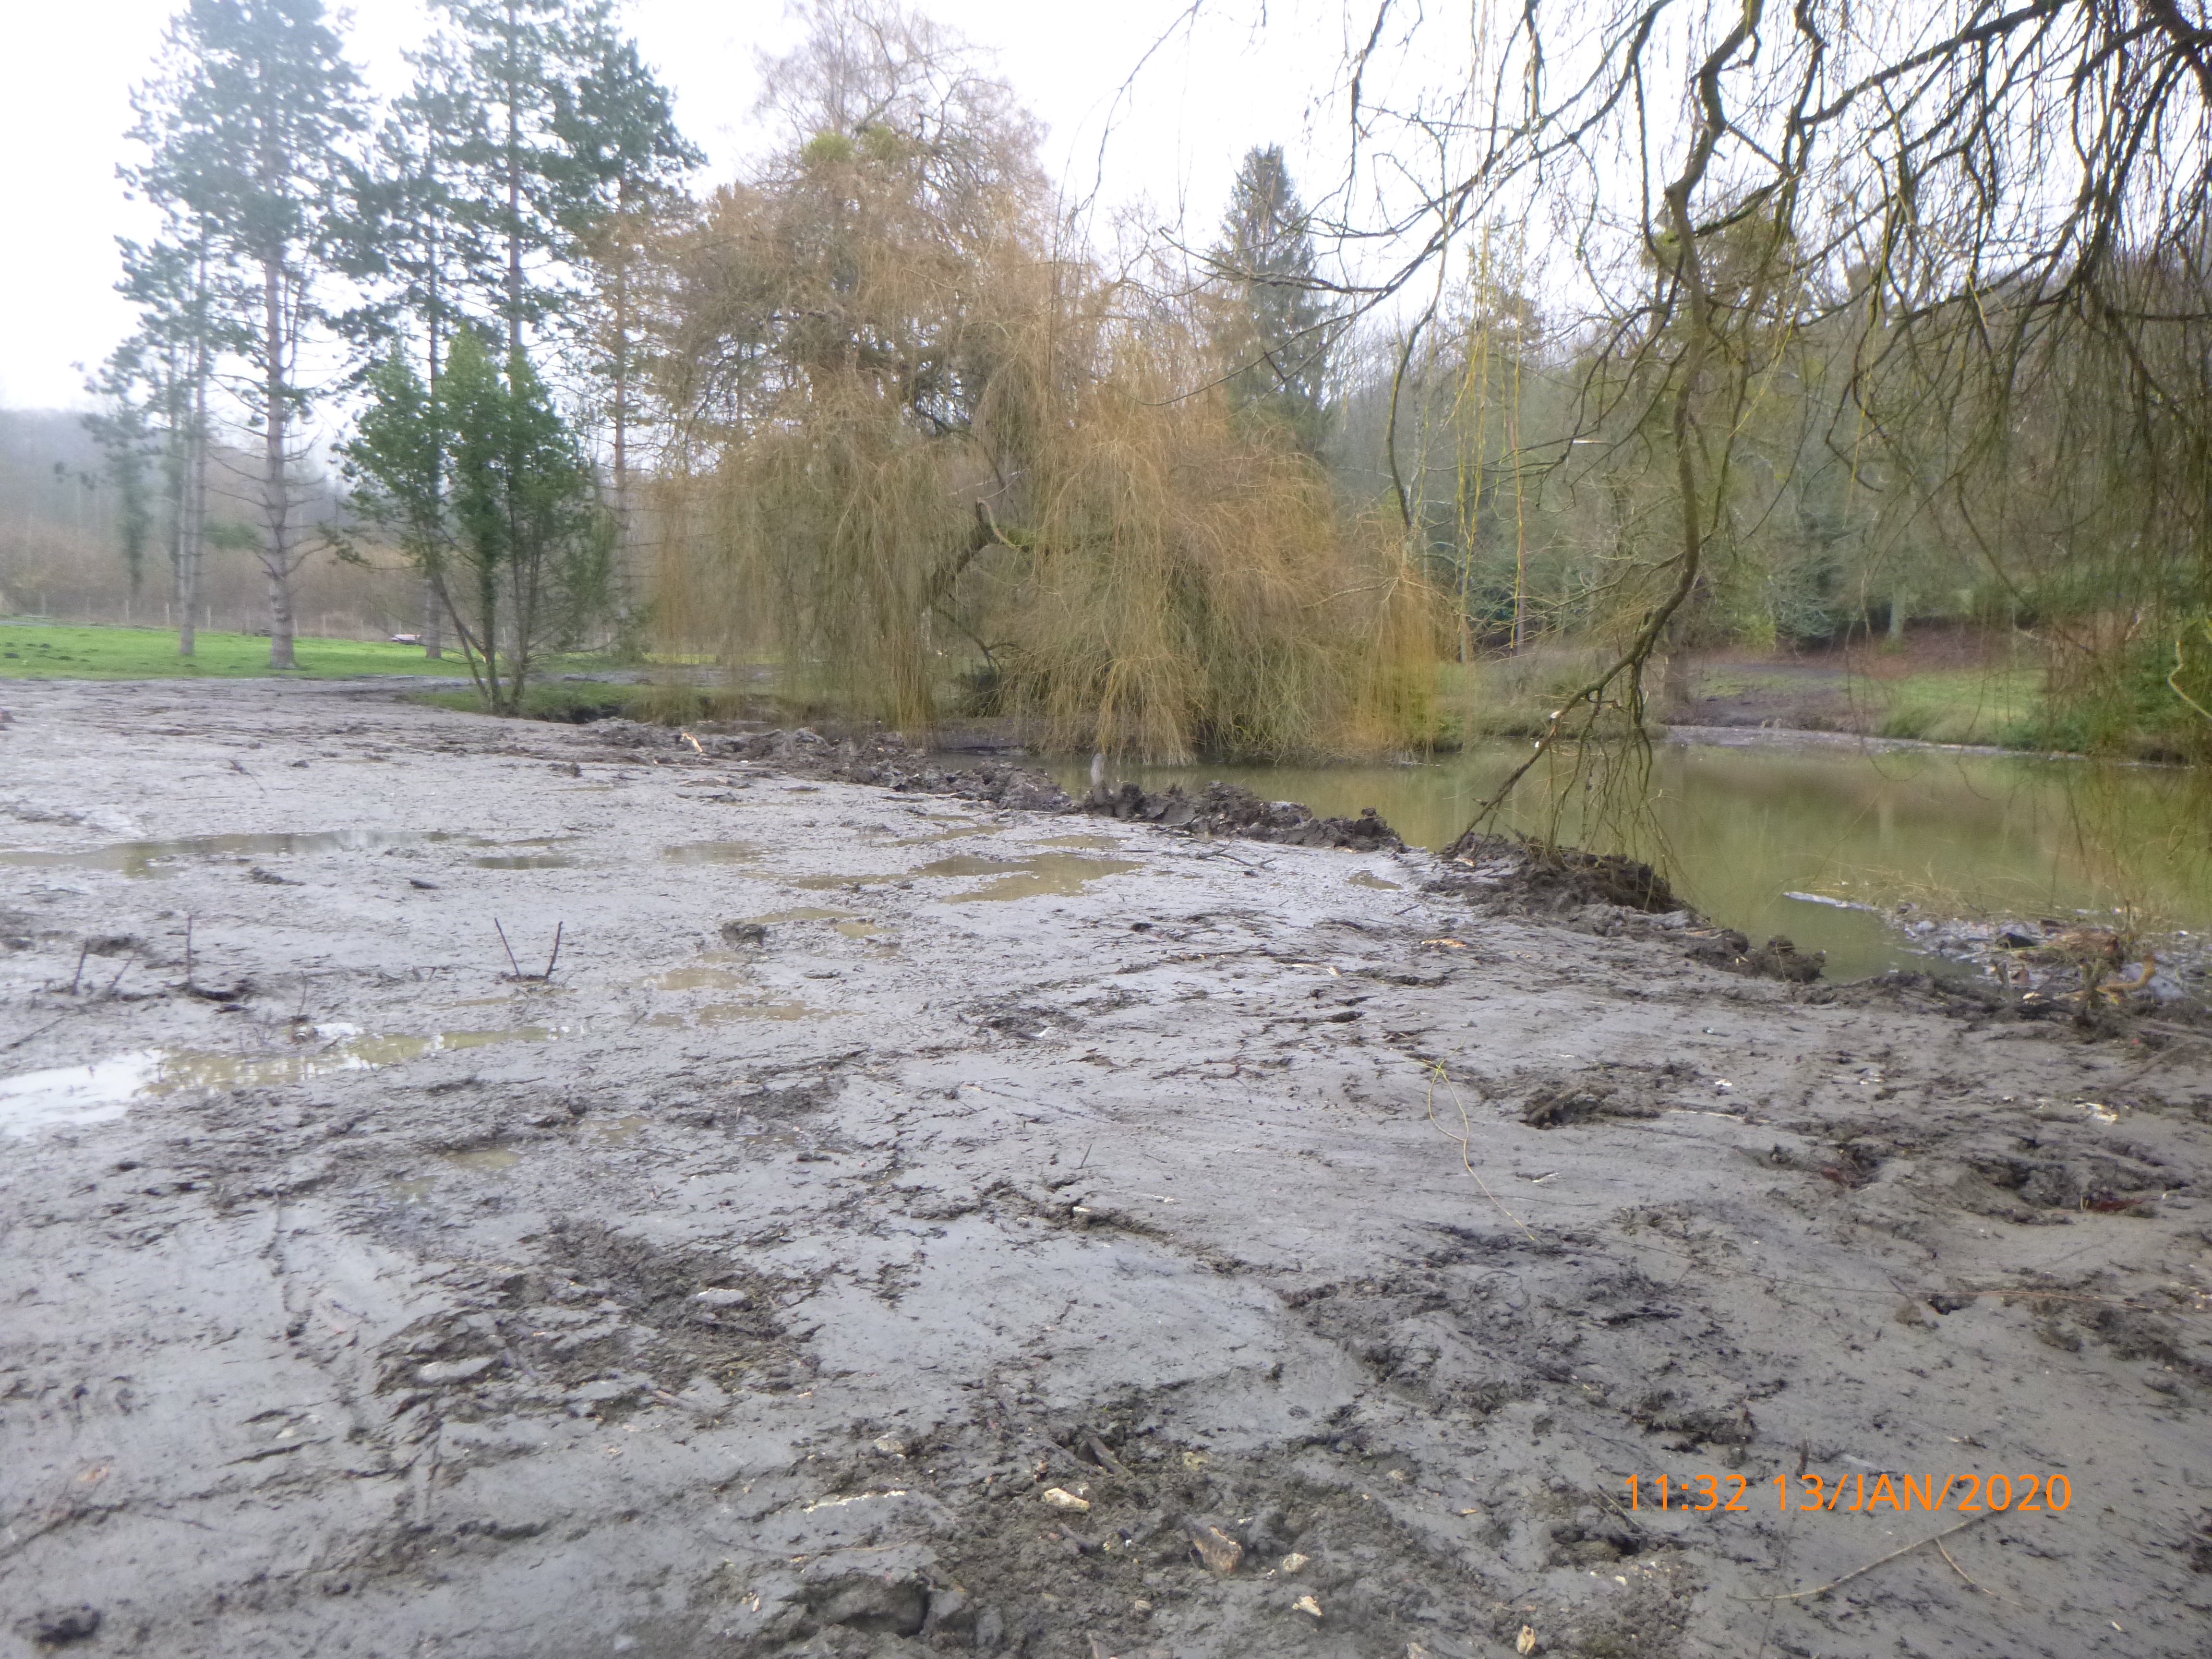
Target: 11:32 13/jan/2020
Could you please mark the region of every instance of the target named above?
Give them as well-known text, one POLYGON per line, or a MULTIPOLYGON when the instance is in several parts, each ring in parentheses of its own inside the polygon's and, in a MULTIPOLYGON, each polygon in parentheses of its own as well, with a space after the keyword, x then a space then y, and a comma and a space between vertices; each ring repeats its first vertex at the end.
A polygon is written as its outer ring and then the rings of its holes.
MULTIPOLYGON (((1871 1510, 1941 1510, 1949 1504, 1957 1514, 1999 1511, 2061 1513, 2071 1504, 2070 1480, 2063 1474, 2018 1475, 1960 1474, 1925 1479, 1877 1473, 1870 1485, 1865 1474, 1826 1478, 1815 1473, 1797 1475, 1797 1503, 1790 1503, 1790 1475, 1775 1475, 1778 1510, 1863 1513, 1871 1510)), ((1748 1482, 1744 1475, 1705 1474, 1686 1478, 1626 1476, 1632 1510, 1641 1510, 1643 1498, 1656 1495, 1658 1510, 1747 1511, 1748 1482)))

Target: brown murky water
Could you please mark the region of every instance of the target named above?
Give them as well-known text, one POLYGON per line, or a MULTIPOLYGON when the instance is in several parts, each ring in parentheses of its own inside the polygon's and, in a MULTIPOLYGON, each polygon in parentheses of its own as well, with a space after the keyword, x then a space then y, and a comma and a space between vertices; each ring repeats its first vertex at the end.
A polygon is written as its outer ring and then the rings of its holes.
MULTIPOLYGON (((2147 928, 2212 932, 2212 778, 2183 770, 1942 751, 1668 744, 1654 754, 1648 816, 1633 823, 1565 778, 1559 837, 1583 845, 1631 845, 1661 865, 1690 901, 1715 919, 1759 939, 1778 933, 1828 955, 1830 977, 1845 979, 1902 966, 1926 966, 1906 931, 1922 916, 2126 916, 2147 928)), ((1116 774, 1153 789, 1220 779, 1334 815, 1374 807, 1411 843, 1446 846, 1526 750, 1494 744, 1432 765, 1320 768, 1116 768, 1116 774)), ((1505 827, 1540 830, 1550 796, 1532 775, 1505 827)), ((1088 761, 1053 763, 1049 769, 1073 793, 1088 788, 1088 761)))

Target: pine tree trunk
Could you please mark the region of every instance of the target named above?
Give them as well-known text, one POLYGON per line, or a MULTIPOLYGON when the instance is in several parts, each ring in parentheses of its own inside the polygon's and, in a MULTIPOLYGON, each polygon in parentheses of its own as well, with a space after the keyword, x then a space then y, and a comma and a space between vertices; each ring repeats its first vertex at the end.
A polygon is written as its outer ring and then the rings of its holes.
MULTIPOLYGON (((508 346, 511 356, 520 356, 522 344, 522 303, 523 286, 520 185, 520 90, 511 80, 506 89, 507 138, 506 155, 508 346)), ((513 4, 509 4, 509 75, 514 74, 513 4)))
POLYGON ((616 524, 616 568, 617 611, 626 627, 635 616, 638 583, 632 566, 633 549, 627 452, 629 330, 628 284, 631 182, 626 175, 619 184, 615 251, 614 337, 612 344, 613 415, 612 454, 616 524))
MULTIPOLYGON (((437 417, 441 368, 440 348, 441 341, 436 245, 434 234, 428 268, 428 369, 426 380, 428 405, 434 418, 437 417)), ((426 659, 442 659, 443 606, 436 582, 427 569, 422 582, 422 639, 426 659)), ((436 474, 432 483, 434 513, 442 515, 443 441, 439 441, 434 465, 436 474)))
POLYGON ((178 531, 176 580, 181 617, 179 653, 187 658, 196 654, 195 608, 204 545, 208 453, 208 388, 210 369, 206 318, 207 275, 204 247, 198 257, 193 301, 193 325, 188 352, 191 385, 184 459, 185 471, 179 490, 180 520, 178 531))
POLYGON ((283 368, 283 335, 280 264, 275 258, 264 259, 264 480, 266 541, 262 557, 269 583, 270 617, 270 666, 276 669, 294 668, 294 619, 289 590, 290 557, 283 368))

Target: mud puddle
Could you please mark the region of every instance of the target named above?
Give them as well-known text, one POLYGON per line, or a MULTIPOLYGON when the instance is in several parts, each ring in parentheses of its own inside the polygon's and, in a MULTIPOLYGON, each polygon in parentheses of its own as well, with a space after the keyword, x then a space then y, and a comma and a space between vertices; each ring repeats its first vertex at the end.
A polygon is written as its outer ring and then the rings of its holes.
POLYGON ((986 885, 947 896, 945 902, 1009 901, 1037 896, 1073 896, 1084 891, 1091 882, 1142 868, 1139 861, 1094 857, 1072 853, 1052 853, 1018 860, 958 854, 925 865, 916 874, 928 876, 998 878, 986 885))
POLYGON ((645 1022, 647 1025, 663 1029, 715 1026, 750 1020, 788 1021, 823 1019, 832 1017, 832 1011, 817 1009, 797 1001, 710 1004, 686 1012, 671 1011, 651 1015, 645 1022))
POLYGON ((177 863, 199 859, 232 857, 307 856, 331 853, 374 851, 447 838, 443 833, 349 830, 326 832, 222 835, 172 840, 133 841, 77 853, 16 849, 0 850, 0 866, 111 871, 137 878, 167 877, 177 863))
POLYGON ((313 1028, 326 1042, 310 1052, 247 1054, 151 1048, 121 1054, 87 1065, 53 1068, 0 1079, 0 1133, 22 1135, 64 1124, 87 1124, 120 1116, 133 1103, 185 1091, 282 1086, 334 1073, 376 1069, 435 1054, 520 1042, 544 1042, 562 1035, 562 1028, 541 1026, 416 1034, 369 1034, 349 1025, 331 1024, 313 1028))
POLYGON ((641 981, 651 988, 671 993, 700 990, 735 990, 745 988, 750 981, 743 975, 721 968, 699 966, 671 969, 641 981))
MULTIPOLYGON (((377 852, 453 842, 470 848, 547 847, 577 838, 572 836, 535 836, 508 840, 439 831, 347 830, 335 831, 219 835, 167 840, 131 841, 79 852, 0 848, 0 866, 107 871, 141 879, 170 877, 180 866, 198 860, 307 857, 337 853, 377 852)), ((489 854, 473 860, 485 868, 558 868, 574 861, 564 855, 548 854, 489 854)))
POLYGON ((660 855, 663 861, 682 864, 702 865, 734 864, 750 862, 758 858, 763 849, 757 844, 742 841, 703 841, 663 847, 660 855))

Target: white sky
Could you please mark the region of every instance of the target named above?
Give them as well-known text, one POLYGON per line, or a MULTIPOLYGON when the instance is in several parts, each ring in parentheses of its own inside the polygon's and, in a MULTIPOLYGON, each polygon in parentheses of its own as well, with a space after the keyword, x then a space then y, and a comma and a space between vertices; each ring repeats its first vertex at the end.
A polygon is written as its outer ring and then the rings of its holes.
MULTIPOLYGON (((1308 199, 1325 192, 1337 154, 1325 94, 1344 58, 1342 0, 1277 0, 1260 32, 1261 0, 1226 0, 1177 30, 1191 0, 926 0, 918 9, 998 53, 998 68, 1048 128, 1045 160, 1074 194, 1086 194, 1100 173, 1100 141, 1113 124, 1104 152, 1103 205, 1145 204, 1155 223, 1187 224, 1194 240, 1210 240, 1237 161, 1253 143, 1283 143, 1308 199), (1116 96, 1150 46, 1173 30, 1124 101, 1116 96), (1307 137, 1315 99, 1322 99, 1317 143, 1307 137)), ((13 159, 0 173, 0 222, 12 227, 8 258, 0 260, 0 407, 83 407, 81 364, 94 365, 131 330, 131 313, 111 287, 118 276, 113 238, 151 229, 145 210, 126 200, 114 170, 131 158, 129 89, 150 74, 165 23, 182 0, 26 0, 12 10, 0 76, 0 152, 13 159)), ((628 0, 624 23, 676 94, 678 121, 713 158, 700 183, 732 173, 756 143, 754 51, 786 49, 796 36, 781 0, 628 0)), ((380 93, 404 86, 401 52, 422 40, 428 27, 417 0, 364 0, 354 6, 349 53, 380 93)))

